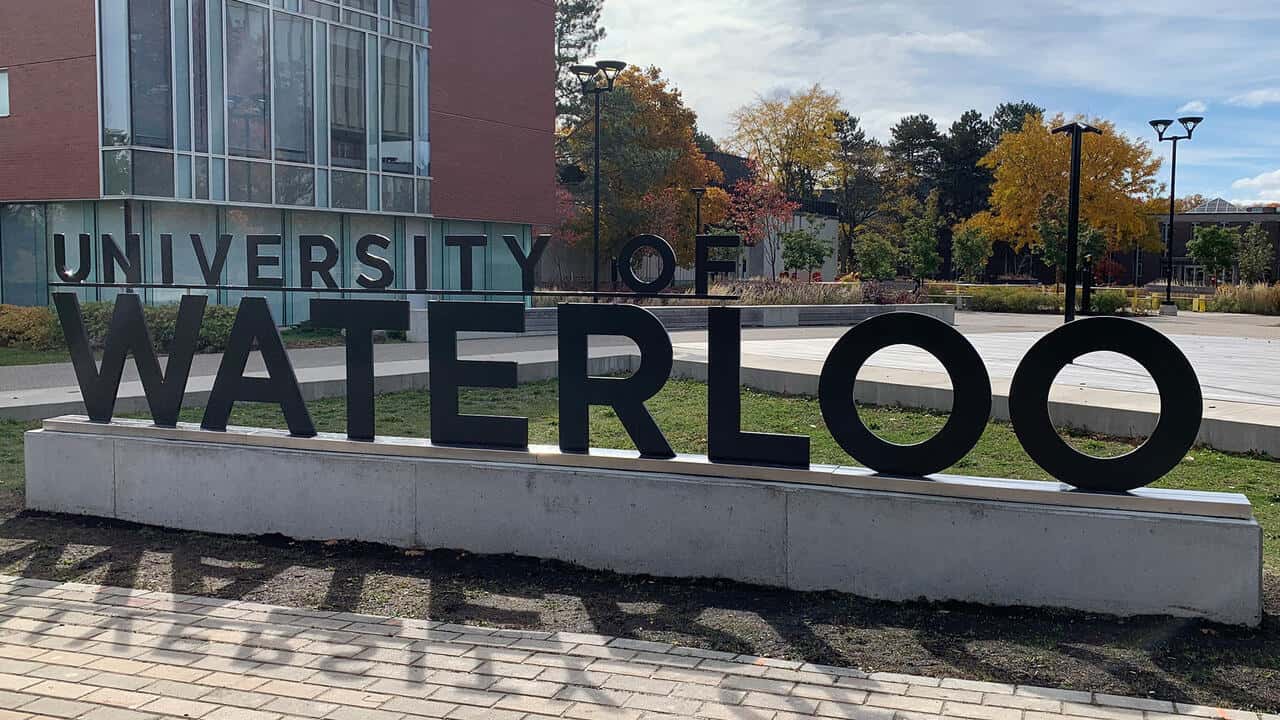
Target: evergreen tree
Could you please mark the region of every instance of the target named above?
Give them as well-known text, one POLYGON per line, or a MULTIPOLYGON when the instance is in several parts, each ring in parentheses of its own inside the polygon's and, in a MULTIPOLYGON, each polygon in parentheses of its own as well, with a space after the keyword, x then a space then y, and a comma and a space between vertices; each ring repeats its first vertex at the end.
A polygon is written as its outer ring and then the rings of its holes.
POLYGON ((584 115, 584 103, 581 82, 569 68, 580 63, 594 53, 597 45, 606 35, 605 29, 599 25, 604 0, 557 0, 556 5, 555 28, 555 60, 557 73, 556 88, 556 114, 563 124, 573 124, 584 115))

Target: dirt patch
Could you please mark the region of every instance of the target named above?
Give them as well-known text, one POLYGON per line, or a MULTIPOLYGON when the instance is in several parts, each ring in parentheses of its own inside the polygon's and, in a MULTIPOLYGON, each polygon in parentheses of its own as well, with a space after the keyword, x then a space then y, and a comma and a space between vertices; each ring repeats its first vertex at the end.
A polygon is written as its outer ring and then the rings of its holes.
POLYGON ((282 537, 238 538, 157 529, 118 522, 21 512, 21 497, 11 492, 0 496, 0 572, 61 581, 78 581, 295 606, 423 618, 507 628, 591 632, 865 669, 1080 689, 1275 712, 1280 707, 1280 577, 1266 576, 1266 620, 1259 630, 1240 630, 1201 622, 1157 618, 1117 619, 1072 612, 992 608, 956 603, 885 603, 834 593, 801 593, 715 580, 671 580, 591 571, 561 563, 506 556, 479 556, 453 551, 408 552, 370 544, 294 542, 282 537))

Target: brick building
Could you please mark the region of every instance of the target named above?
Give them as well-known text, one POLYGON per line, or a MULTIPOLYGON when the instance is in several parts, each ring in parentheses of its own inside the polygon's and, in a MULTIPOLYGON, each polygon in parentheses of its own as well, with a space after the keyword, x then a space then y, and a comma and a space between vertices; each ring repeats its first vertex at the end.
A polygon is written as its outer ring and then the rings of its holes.
MULTIPOLYGON (((83 232, 93 236, 96 280, 101 269, 101 235, 138 235, 143 245, 145 283, 158 282, 157 238, 232 235, 236 240, 222 280, 229 285, 245 283, 244 235, 279 235, 285 284, 296 270, 299 235, 326 234, 345 252, 339 282, 350 287, 355 274, 353 245, 367 233, 388 237, 399 288, 413 282, 412 237, 428 236, 430 286, 455 289, 459 282, 458 249, 443 244, 445 234, 488 235, 491 243, 477 255, 476 288, 518 289, 520 274, 500 236, 515 235, 528 247, 536 227, 554 221, 553 0, 351 0, 5 0, 0 23, 0 302, 31 305, 48 303, 53 234, 74 238, 83 232)), ((273 305, 282 324, 306 320, 306 300, 274 292, 273 305)), ((201 281, 191 246, 173 243, 177 283, 201 281)), ((172 300, 178 291, 146 290, 148 301, 172 300)), ((85 299, 106 299, 115 291, 84 289, 85 299)), ((218 292, 217 301, 235 301, 236 293, 218 292)))

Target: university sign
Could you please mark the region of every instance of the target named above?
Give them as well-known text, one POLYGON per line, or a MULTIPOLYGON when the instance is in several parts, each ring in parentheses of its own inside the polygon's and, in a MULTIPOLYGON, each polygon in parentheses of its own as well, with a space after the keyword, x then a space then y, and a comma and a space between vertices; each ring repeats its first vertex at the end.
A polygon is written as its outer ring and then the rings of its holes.
MULTIPOLYGON (((123 251, 110 235, 102 236, 101 283, 86 282, 93 269, 90 237, 79 236, 79 265, 68 268, 65 236, 54 236, 55 270, 61 279, 53 296, 91 422, 111 423, 126 360, 133 355, 155 426, 177 427, 207 299, 202 293, 181 298, 171 354, 162 371, 136 289, 225 290, 354 295, 310 300, 312 324, 345 332, 346 354, 347 436, 353 441, 375 442, 374 333, 409 329, 410 302, 358 297, 370 293, 458 296, 535 295, 534 271, 549 238, 539 236, 527 255, 513 236, 505 240, 524 277, 521 291, 474 290, 471 284, 471 253, 488 242, 484 236, 450 236, 444 243, 461 249, 461 288, 452 291, 426 288, 426 237, 414 238, 414 285, 398 288, 392 264, 378 254, 393 244, 385 236, 367 235, 355 243, 356 261, 367 270, 351 288, 339 287, 332 274, 340 259, 337 243, 326 235, 300 237, 299 287, 286 287, 280 269, 281 236, 252 235, 245 238, 245 285, 222 283, 234 237, 221 236, 211 254, 198 234, 189 239, 205 281, 199 285, 174 283, 174 238, 160 236, 160 283, 144 283, 140 238, 130 235, 123 251), (75 287, 110 287, 131 290, 118 296, 99 367, 82 319, 75 287)), ((1200 384, 1188 360, 1170 340, 1145 324, 1118 318, 1093 318, 1070 323, 1046 335, 1031 348, 1015 372, 1008 396, 1009 414, 1018 439, 1031 458, 1057 480, 1084 491, 1125 492, 1154 483, 1180 463, 1197 438, 1203 411, 1200 384), (1097 458, 1078 452, 1059 436, 1049 412, 1049 394, 1057 374, 1080 356, 1101 350, 1124 354, 1141 364, 1156 381, 1162 406, 1158 425, 1143 446, 1121 457, 1097 458)), ((962 334, 946 323, 921 314, 903 312, 880 315, 850 328, 826 358, 818 388, 823 419, 838 444, 852 459, 878 473, 902 477, 928 477, 958 463, 974 448, 992 415, 992 385, 980 356, 962 334), (919 347, 939 359, 953 385, 951 416, 937 435, 917 445, 898 445, 879 438, 863 422, 853 401, 857 371, 879 350, 899 343, 919 347)), ((628 304, 565 303, 558 306, 559 450, 571 454, 590 454, 589 407, 611 407, 644 459, 670 459, 677 456, 645 404, 666 384, 673 366, 673 346, 663 324, 645 308, 628 304), (639 367, 628 377, 591 377, 587 341, 592 335, 627 337, 639 347, 639 367)), ((515 362, 459 360, 457 339, 461 332, 524 333, 524 304, 517 302, 439 300, 428 303, 431 446, 528 451, 528 419, 461 414, 458 397, 462 387, 513 388, 518 381, 515 362)), ((248 296, 241 301, 200 425, 205 431, 225 431, 236 402, 273 402, 281 407, 291 436, 304 438, 318 435, 266 298, 248 296), (260 350, 267 376, 246 376, 246 366, 254 349, 260 350)), ((708 460, 715 465, 809 468, 809 437, 743 431, 740 404, 740 309, 720 305, 708 308, 708 460)), ((738 246, 737 237, 703 236, 696 238, 695 294, 668 294, 677 261, 669 244, 659 237, 642 234, 620 252, 619 275, 635 295, 729 301, 707 293, 710 274, 734 271, 734 262, 713 259, 713 248, 738 246), (658 256, 662 270, 653 281, 637 278, 630 260, 645 247, 658 256)))

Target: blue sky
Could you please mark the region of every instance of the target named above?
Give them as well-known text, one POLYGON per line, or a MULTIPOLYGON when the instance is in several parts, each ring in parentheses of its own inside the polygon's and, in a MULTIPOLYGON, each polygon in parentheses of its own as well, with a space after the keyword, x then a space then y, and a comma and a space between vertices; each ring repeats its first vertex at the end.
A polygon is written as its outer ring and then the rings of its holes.
MULTIPOLYGON (((1133 2, 1129 0, 843 0, 606 0, 603 22, 609 34, 597 55, 661 67, 682 91, 705 129, 718 139, 727 135, 731 111, 755 98, 819 83, 840 93, 846 105, 879 138, 904 114, 927 112, 944 128, 970 107, 987 114, 1002 100, 1029 99, 1055 113, 1096 115, 1113 121, 1128 135, 1155 140, 1147 120, 1193 112, 1207 116, 1194 141, 1179 148, 1178 195, 1197 193, 1245 202, 1280 201, 1280 2, 1260 0, 1133 2)), ((1156 150, 1167 159, 1168 142, 1156 150)))

